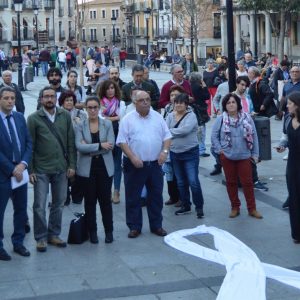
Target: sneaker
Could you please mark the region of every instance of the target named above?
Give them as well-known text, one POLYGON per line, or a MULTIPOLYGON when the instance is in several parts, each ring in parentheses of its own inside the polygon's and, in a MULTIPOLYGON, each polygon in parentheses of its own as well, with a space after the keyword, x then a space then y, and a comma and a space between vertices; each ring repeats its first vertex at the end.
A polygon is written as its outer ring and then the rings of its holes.
POLYGON ((258 190, 267 191, 268 191, 268 188, 259 181, 258 181, 254 183, 254 189, 258 190))
POLYGON ((120 202, 120 194, 118 190, 114 190, 112 201, 114 204, 119 204, 120 202))
POLYGON ((40 252, 46 252, 47 250, 47 242, 43 240, 41 240, 37 242, 36 247, 37 251, 40 252))
POLYGON ((189 207, 182 207, 174 213, 176 214, 174 215, 182 215, 191 213, 191 208, 189 207))
POLYGON ((215 169, 209 174, 212 176, 214 176, 222 173, 222 168, 220 167, 215 167, 215 169))
POLYGON ((50 238, 49 237, 48 242, 49 244, 62 248, 66 247, 67 246, 66 242, 65 242, 58 237, 56 236, 54 236, 50 238))
POLYGON ((197 218, 203 218, 204 216, 203 209, 201 208, 196 208, 197 218))

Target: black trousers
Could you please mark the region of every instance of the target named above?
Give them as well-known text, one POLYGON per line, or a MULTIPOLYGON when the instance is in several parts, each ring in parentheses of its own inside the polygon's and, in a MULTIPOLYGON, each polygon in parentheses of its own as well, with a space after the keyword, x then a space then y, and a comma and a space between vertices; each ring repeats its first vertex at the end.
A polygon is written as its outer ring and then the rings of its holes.
POLYGON ((81 181, 84 193, 84 204, 86 216, 87 223, 89 232, 97 232, 96 211, 96 206, 97 202, 99 202, 102 218, 105 233, 113 232, 113 216, 112 212, 111 191, 113 177, 109 177, 105 168, 91 173, 89 178, 81 177, 80 181, 81 181))

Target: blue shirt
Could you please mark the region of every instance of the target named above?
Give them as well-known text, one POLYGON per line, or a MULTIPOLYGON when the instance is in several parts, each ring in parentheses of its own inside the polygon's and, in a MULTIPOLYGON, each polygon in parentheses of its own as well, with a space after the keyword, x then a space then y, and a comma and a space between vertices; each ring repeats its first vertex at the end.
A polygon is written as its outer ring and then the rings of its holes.
POLYGON ((282 96, 285 97, 289 95, 290 93, 295 92, 300 92, 300 81, 294 84, 291 80, 290 81, 284 84, 282 96))

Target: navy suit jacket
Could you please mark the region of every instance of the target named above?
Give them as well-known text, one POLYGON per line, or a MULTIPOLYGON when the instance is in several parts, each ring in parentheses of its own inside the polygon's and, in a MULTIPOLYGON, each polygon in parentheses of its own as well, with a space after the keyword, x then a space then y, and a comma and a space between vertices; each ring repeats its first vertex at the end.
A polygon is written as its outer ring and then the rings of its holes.
MULTIPOLYGON (((0 119, 0 184, 4 184, 8 183, 10 184, 12 173, 15 167, 13 163, 13 151, 11 141, 5 125, 1 117, 0 119)), ((13 112, 13 116, 21 148, 21 161, 25 161, 28 166, 31 159, 32 153, 32 140, 28 130, 24 116, 18 112, 13 112)))

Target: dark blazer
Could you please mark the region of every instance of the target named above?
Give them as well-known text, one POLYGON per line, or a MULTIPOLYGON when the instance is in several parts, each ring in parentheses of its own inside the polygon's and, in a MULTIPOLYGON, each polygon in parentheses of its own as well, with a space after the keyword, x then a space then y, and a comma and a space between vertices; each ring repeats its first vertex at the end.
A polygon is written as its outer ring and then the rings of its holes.
MULTIPOLYGON (((151 106, 155 109, 156 109, 158 104, 159 98, 157 98, 157 94, 156 94, 154 86, 150 83, 143 81, 141 85, 142 85, 142 89, 150 94, 151 102, 151 106)), ((126 106, 130 104, 132 102, 130 94, 131 94, 131 90, 134 85, 133 81, 131 81, 123 86, 122 89, 122 97, 125 102, 126 106)))
MULTIPOLYGON (((1 144, 0 151, 0 184, 6 183, 10 184, 12 173, 15 167, 13 163, 13 151, 10 138, 4 123, 0 116, 0 146, 1 144)), ((17 112, 13 112, 13 116, 21 147, 21 161, 25 161, 28 166, 31 159, 32 151, 32 142, 31 137, 27 128, 25 119, 22 114, 17 112)))

